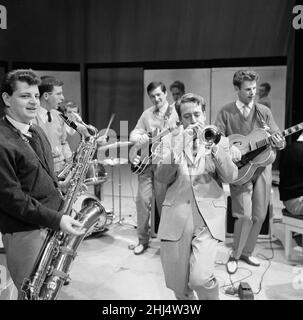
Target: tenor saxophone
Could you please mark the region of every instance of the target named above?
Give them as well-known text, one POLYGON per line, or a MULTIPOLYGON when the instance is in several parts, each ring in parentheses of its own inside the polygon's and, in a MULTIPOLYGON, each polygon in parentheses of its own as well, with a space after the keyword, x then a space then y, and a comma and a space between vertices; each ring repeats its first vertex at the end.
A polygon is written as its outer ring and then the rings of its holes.
MULTIPOLYGON (((87 137, 82 136, 82 138, 74 158, 72 179, 69 187, 64 197, 60 211, 67 215, 72 216, 82 224, 86 232, 79 236, 70 235, 61 231, 47 230, 47 235, 42 248, 40 251, 33 270, 29 278, 24 280, 22 288, 24 300, 52 300, 56 299, 60 290, 64 283, 69 277, 69 271, 72 263, 76 255, 76 252, 80 244, 96 223, 105 210, 99 201, 93 199, 83 208, 78 212, 73 211, 73 206, 83 186, 89 164, 93 157, 97 146, 97 130, 94 134, 87 137)), ((63 115, 61 116, 69 126, 71 124, 68 118, 63 115)))

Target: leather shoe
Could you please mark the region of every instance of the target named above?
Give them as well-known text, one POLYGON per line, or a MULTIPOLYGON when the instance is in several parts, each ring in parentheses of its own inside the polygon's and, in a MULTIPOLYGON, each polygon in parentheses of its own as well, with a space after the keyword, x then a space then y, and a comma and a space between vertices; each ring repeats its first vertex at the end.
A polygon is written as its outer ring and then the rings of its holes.
POLYGON ((226 264, 227 272, 230 274, 235 274, 238 269, 238 262, 234 257, 230 256, 229 259, 226 264))
POLYGON ((70 279, 67 278, 64 283, 63 285, 66 286, 70 284, 70 279))
POLYGON ((250 256, 241 255, 240 257, 240 261, 241 260, 245 262, 250 265, 255 266, 260 266, 260 262, 259 261, 256 257, 250 256))
POLYGON ((139 255, 143 253, 144 253, 144 252, 148 247, 148 245, 146 244, 138 244, 134 249, 134 253, 135 255, 139 255))
POLYGON ((6 252, 4 247, 0 248, 0 254, 5 254, 6 252))

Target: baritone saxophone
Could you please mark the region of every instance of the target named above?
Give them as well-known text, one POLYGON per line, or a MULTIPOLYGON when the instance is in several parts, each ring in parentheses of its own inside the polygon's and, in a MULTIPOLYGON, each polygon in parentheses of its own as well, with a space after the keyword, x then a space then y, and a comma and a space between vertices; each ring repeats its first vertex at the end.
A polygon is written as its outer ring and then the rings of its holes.
MULTIPOLYGON (((64 283, 69 277, 69 271, 77 250, 82 241, 87 235, 96 223, 102 214, 106 214, 104 208, 97 199, 90 199, 82 209, 78 213, 73 209, 73 205, 81 193, 89 164, 93 157, 97 146, 97 129, 88 137, 82 136, 71 167, 73 171, 71 181, 62 203, 60 211, 72 217, 82 223, 85 233, 78 236, 71 235, 63 232, 48 229, 46 238, 37 259, 33 270, 29 278, 24 280, 22 288, 24 299, 29 300, 52 300, 56 299, 60 290, 64 283)), ((65 116, 61 115, 65 122, 77 130, 76 125, 65 116)))

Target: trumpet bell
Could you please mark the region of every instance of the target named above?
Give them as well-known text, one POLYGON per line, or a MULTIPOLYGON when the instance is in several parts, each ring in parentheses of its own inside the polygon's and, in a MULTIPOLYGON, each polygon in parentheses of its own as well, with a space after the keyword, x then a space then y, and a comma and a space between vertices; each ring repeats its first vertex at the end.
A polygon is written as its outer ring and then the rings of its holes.
POLYGON ((212 125, 208 126, 206 126, 202 131, 201 137, 203 141, 204 142, 208 144, 218 144, 221 138, 222 134, 218 129, 216 126, 212 125))

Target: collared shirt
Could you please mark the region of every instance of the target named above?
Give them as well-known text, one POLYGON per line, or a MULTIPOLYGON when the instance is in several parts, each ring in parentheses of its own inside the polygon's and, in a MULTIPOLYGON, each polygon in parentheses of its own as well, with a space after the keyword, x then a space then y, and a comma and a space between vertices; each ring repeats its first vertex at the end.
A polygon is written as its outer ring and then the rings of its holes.
POLYGON ((37 115, 33 122, 42 128, 47 136, 52 148, 52 152, 55 166, 55 172, 61 171, 64 166, 65 162, 69 160, 72 156, 72 153, 68 144, 67 139, 66 141, 67 136, 65 124, 58 111, 54 109, 50 110, 52 119, 52 121, 48 123, 48 118, 47 114, 48 110, 40 106, 37 111, 37 115))
POLYGON ((249 111, 250 114, 250 110, 251 111, 254 104, 254 101, 252 101, 247 105, 246 105, 238 99, 236 102, 236 105, 240 112, 243 114, 244 107, 248 107, 249 111))
POLYGON ((7 120, 17 129, 24 135, 31 136, 31 132, 30 134, 29 131, 28 131, 31 124, 30 123, 26 124, 15 120, 8 115, 6 115, 7 120))
POLYGON ((42 107, 41 106, 38 110, 41 121, 43 121, 43 123, 49 122, 48 121, 48 111, 50 114, 52 119, 53 117, 53 115, 52 110, 48 110, 42 107))
POLYGON ((156 106, 152 106, 154 107, 154 111, 153 112, 157 115, 161 117, 163 117, 165 115, 165 111, 166 112, 169 105, 167 101, 161 108, 157 108, 156 106))
POLYGON ((143 134, 151 133, 158 129, 161 131, 165 130, 169 128, 175 127, 177 122, 179 121, 179 117, 174 107, 169 119, 165 119, 165 115, 168 107, 168 102, 158 112, 155 106, 150 107, 144 111, 138 121, 134 130, 130 134, 130 141, 137 142, 143 134))

